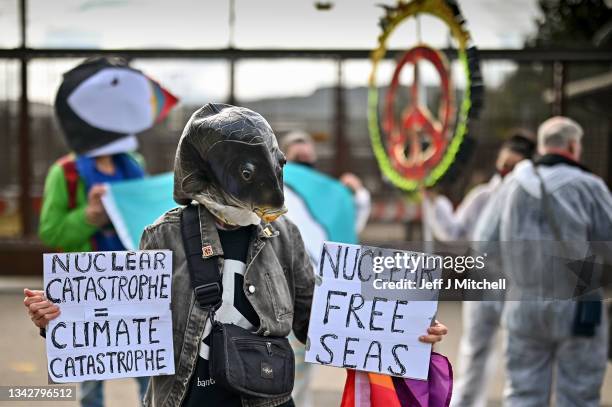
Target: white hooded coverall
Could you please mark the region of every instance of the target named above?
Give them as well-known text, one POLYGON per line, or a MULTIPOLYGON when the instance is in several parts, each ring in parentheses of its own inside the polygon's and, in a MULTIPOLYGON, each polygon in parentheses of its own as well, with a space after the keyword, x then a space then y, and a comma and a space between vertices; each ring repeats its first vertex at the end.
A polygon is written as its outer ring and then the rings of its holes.
MULTIPOLYGON (((462 310, 463 332, 460 343, 457 378, 451 401, 452 407, 482 407, 486 406, 488 385, 495 366, 490 356, 494 343, 494 339, 498 329, 503 305, 501 301, 464 301, 462 310)), ((454 212, 452 204, 445 196, 438 196, 428 203, 424 212, 425 221, 436 239, 440 241, 447 241, 472 240, 475 226, 483 210, 502 182, 501 176, 497 173, 487 183, 476 186, 465 197, 454 212)))
MULTIPOLYGON (((512 407, 540 407, 549 405, 554 384, 554 394, 557 407, 574 406, 587 407, 600 405, 600 393, 607 361, 608 333, 606 315, 602 309, 602 320, 592 337, 575 336, 572 331, 577 302, 571 299, 560 299, 556 293, 564 290, 570 292, 575 288, 575 280, 570 272, 552 265, 547 250, 557 239, 550 225, 551 216, 555 221, 567 252, 556 258, 562 261, 583 259, 588 253, 588 242, 603 241, 608 247, 608 256, 612 239, 612 197, 607 187, 601 179, 573 165, 563 163, 537 167, 543 179, 548 198, 550 216, 545 215, 541 199, 541 184, 530 161, 523 161, 515 167, 486 208, 476 227, 475 234, 481 241, 500 242, 503 270, 509 281, 502 321, 506 329, 506 373, 505 405, 512 407)), ((481 242, 477 250, 485 253, 488 244, 481 242)))

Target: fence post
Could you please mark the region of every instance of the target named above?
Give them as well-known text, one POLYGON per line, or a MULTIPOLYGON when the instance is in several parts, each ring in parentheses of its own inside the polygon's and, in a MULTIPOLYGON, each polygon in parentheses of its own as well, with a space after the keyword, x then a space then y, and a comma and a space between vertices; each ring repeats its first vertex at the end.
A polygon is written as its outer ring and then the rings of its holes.
POLYGON ((334 122, 333 126, 334 130, 335 140, 334 146, 335 152, 335 159, 334 172, 336 176, 339 176, 348 169, 349 149, 349 143, 347 142, 345 130, 346 110, 346 106, 343 83, 343 62, 342 58, 337 58, 337 80, 335 88, 334 97, 335 114, 333 118, 334 122))
POLYGON ((567 75, 567 64, 563 61, 555 61, 553 64, 553 85, 554 101, 552 107, 552 115, 555 116, 564 115, 566 110, 565 95, 565 87, 567 75))
POLYGON ((20 0, 21 55, 20 56, 20 84, 19 117, 19 183, 20 187, 19 206, 20 219, 22 235, 28 237, 32 232, 32 213, 31 186, 31 162, 30 129, 30 120, 28 96, 28 61, 26 36, 27 24, 26 17, 27 9, 26 0, 20 0))

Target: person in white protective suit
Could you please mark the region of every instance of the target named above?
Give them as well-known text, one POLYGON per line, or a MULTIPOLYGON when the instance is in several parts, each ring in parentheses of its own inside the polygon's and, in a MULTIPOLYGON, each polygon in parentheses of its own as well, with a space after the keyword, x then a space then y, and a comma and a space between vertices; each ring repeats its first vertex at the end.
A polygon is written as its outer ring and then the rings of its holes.
POLYGON ((605 183, 580 164, 582 129, 575 121, 564 117, 553 117, 542 124, 538 131, 538 151, 542 156, 534 162, 524 161, 518 164, 486 207, 473 233, 482 242, 475 244, 475 249, 484 253, 493 246, 490 242, 500 242, 502 268, 509 284, 502 320, 505 330, 506 374, 505 405, 512 407, 548 406, 554 393, 555 406, 599 406, 601 389, 607 361, 607 323, 600 292, 593 290, 589 301, 575 299, 577 286, 576 271, 569 268, 570 263, 585 265, 584 259, 597 254, 609 255, 612 236, 612 197, 605 183), (597 242, 598 250, 588 242, 597 242))
POLYGON ((426 196, 428 203, 428 208, 425 221, 437 240, 442 241, 470 240, 476 223, 482 211, 492 194, 501 183, 503 177, 510 173, 516 164, 525 159, 530 159, 535 151, 535 145, 529 132, 521 129, 516 129, 511 131, 499 151, 495 164, 496 172, 488 182, 476 186, 467 194, 455 211, 451 202, 446 196, 426 191, 426 196))
MULTIPOLYGON (((446 242, 472 239, 475 225, 486 204, 501 184, 503 177, 510 173, 518 162, 532 157, 535 151, 535 144, 529 131, 514 128, 500 148, 495 164, 496 172, 488 182, 475 187, 469 192, 455 211, 449 199, 441 194, 433 197, 431 193, 426 194, 427 200, 425 214, 425 221, 437 240, 446 242)), ((502 302, 498 301, 464 301, 462 310, 463 332, 460 344, 457 379, 451 405, 455 407, 484 407, 486 403, 487 389, 494 366, 491 351, 501 318, 502 302)))

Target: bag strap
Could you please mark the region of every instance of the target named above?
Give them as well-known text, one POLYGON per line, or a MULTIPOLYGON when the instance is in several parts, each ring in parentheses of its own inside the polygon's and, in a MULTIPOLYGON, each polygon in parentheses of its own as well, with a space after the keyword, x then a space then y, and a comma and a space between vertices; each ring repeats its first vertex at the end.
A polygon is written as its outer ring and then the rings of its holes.
POLYGON ((76 208, 77 204, 77 189, 78 185, 79 175, 74 157, 68 155, 59 160, 59 165, 62 167, 67 186, 68 198, 68 209, 72 209, 76 208))
POLYGON ((563 241, 561 232, 558 224, 552 214, 552 208, 550 200, 550 196, 545 187, 544 181, 542 176, 536 166, 534 166, 534 171, 540 182, 542 210, 544 214, 544 216, 552 231, 556 241, 558 241, 566 254, 567 252, 565 242, 563 241))
POLYGON ((199 206, 189 205, 183 209, 181 216, 181 231, 190 278, 195 297, 200 307, 204 309, 215 311, 220 307, 222 300, 222 282, 218 267, 218 261, 217 256, 204 258, 201 243, 201 237, 199 215, 199 206))

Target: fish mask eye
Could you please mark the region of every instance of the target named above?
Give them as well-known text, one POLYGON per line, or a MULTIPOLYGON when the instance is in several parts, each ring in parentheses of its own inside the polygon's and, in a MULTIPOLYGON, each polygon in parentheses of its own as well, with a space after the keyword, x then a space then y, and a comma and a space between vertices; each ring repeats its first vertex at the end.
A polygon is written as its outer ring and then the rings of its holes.
POLYGON ((254 175, 255 169, 254 165, 251 163, 244 163, 240 168, 240 174, 243 180, 249 182, 252 180, 254 175))

